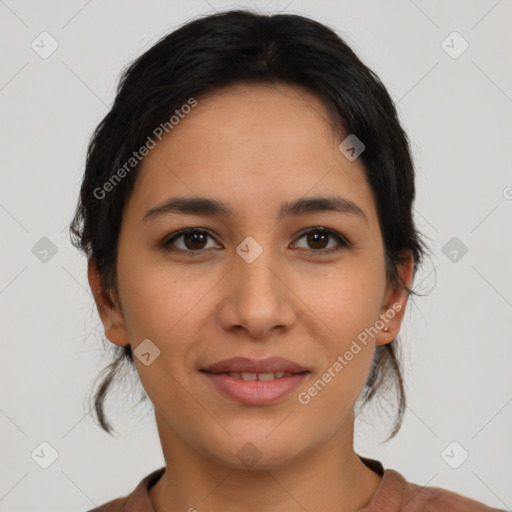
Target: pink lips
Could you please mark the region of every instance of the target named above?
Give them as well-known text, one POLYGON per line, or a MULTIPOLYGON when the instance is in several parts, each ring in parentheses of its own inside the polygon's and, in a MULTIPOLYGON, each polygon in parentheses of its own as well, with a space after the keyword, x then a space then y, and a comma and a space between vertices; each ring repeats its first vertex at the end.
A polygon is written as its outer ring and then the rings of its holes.
POLYGON ((270 403, 290 393, 300 385, 311 371, 296 363, 282 357, 272 357, 261 360, 257 360, 244 357, 238 357, 220 361, 201 370, 219 392, 242 403, 255 405, 270 403), (291 373, 294 375, 268 380, 245 380, 227 375, 231 372, 236 373, 274 373, 278 372, 291 373))
POLYGON ((267 373, 274 373, 280 371, 287 373, 301 373, 309 370, 295 362, 281 357, 274 356, 264 359, 253 359, 246 357, 237 357, 221 360, 216 363, 206 367, 202 370, 214 373, 228 372, 267 373))

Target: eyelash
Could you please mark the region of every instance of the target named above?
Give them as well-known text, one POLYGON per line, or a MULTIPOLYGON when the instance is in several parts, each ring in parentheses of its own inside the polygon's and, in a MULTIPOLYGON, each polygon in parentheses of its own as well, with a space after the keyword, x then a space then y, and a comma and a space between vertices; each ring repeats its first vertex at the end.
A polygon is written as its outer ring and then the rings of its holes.
MULTIPOLYGON (((339 252, 343 250, 353 247, 353 244, 345 237, 336 231, 328 228, 318 227, 314 227, 300 233, 302 234, 296 239, 299 240, 311 233, 319 233, 333 237, 339 242, 339 245, 328 249, 300 249, 305 250, 309 250, 314 253, 321 253, 318 255, 327 255, 339 252)), ((206 234, 212 238, 214 238, 212 234, 206 229, 192 228, 187 228, 175 232, 165 238, 162 244, 163 248, 167 250, 174 251, 174 250, 183 252, 192 257, 199 255, 205 250, 199 249, 195 251, 176 248, 170 248, 171 244, 179 238, 187 234, 206 234)))

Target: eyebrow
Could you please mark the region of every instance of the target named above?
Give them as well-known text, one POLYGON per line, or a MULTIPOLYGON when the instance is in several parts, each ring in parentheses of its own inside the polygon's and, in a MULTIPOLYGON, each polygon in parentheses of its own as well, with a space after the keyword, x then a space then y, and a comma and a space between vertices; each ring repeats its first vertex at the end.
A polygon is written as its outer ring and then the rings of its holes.
MULTIPOLYGON (((231 204, 206 197, 184 198, 175 197, 167 200, 153 207, 146 212, 143 218, 143 222, 147 222, 158 217, 173 214, 201 215, 210 216, 221 216, 230 218, 234 216, 234 210, 231 204)), ((282 203, 278 211, 277 217, 279 221, 288 216, 296 216, 313 212, 334 212, 353 215, 362 219, 368 224, 368 220, 363 210, 353 202, 340 196, 334 196, 332 197, 323 197, 301 198, 295 201, 282 203)))

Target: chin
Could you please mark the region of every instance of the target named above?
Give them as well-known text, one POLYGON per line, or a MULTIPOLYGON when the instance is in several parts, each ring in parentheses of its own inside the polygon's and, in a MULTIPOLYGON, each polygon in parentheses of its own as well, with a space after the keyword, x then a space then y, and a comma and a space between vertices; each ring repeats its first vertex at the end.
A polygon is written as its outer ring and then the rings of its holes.
POLYGON ((234 469, 254 471, 269 471, 279 469, 289 464, 303 453, 304 449, 299 446, 304 441, 304 437, 296 439, 284 430, 279 433, 275 431, 269 435, 274 427, 265 429, 260 435, 254 433, 235 436, 232 431, 234 437, 223 443, 218 443, 209 450, 218 462, 234 469))

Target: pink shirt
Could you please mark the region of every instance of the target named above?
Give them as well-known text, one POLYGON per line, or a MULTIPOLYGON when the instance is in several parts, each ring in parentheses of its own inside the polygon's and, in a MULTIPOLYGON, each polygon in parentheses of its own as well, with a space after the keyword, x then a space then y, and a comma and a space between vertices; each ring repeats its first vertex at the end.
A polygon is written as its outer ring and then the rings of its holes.
MULTIPOLYGON (((371 501, 359 512, 505 512, 505 509, 497 509, 488 507, 484 504, 452 492, 435 487, 423 487, 406 481, 400 473, 390 469, 385 470, 379 461, 360 457, 363 462, 382 477, 381 483, 371 501)), ((89 510, 88 512, 155 512, 150 501, 148 491, 159 479, 166 469, 163 467, 145 476, 132 493, 127 496, 113 500, 97 508, 89 510)))

